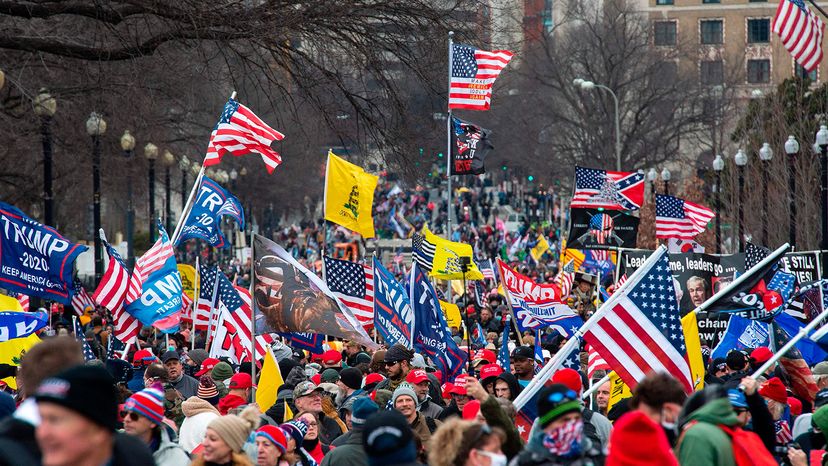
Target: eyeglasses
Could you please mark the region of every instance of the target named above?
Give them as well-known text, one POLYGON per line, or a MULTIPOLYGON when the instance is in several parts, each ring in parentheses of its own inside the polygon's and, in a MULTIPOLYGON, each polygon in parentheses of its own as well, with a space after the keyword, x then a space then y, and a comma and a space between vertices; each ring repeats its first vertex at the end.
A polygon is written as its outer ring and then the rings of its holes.
POLYGON ((312 422, 302 421, 309 427, 316 427, 318 426, 318 422, 314 421, 312 422))
POLYGON ((748 412, 748 409, 744 408, 734 408, 734 412, 738 415, 743 413, 748 412))
POLYGON ((558 403, 565 399, 569 401, 574 400, 578 400, 578 396, 573 390, 569 390, 566 392, 558 392, 550 394, 547 399, 551 402, 558 403))
POLYGON ((132 411, 122 411, 120 414, 123 419, 129 418, 131 421, 136 422, 138 421, 140 416, 139 414, 132 411))
POLYGON ((386 367, 391 367, 399 363, 397 362, 399 361, 387 362, 387 361, 384 363, 386 367))

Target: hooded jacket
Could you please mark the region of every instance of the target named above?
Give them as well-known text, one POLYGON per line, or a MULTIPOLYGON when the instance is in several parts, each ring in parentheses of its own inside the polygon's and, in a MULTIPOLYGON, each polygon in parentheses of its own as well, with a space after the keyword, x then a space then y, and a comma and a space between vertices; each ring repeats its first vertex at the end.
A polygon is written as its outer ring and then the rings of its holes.
POLYGON ((191 397, 182 403, 182 410, 185 416, 184 420, 179 431, 179 445, 190 454, 202 441, 209 423, 220 416, 219 412, 207 401, 197 397, 191 397))
POLYGON ((247 401, 240 397, 233 394, 229 394, 224 397, 220 399, 217 407, 218 411, 221 415, 227 415, 230 410, 240 406, 246 405, 247 401))
POLYGON ((515 399, 522 390, 522 388, 513 374, 508 372, 503 372, 497 376, 497 379, 505 381, 509 385, 511 395, 510 400, 514 401, 515 399))
POLYGON ((659 465, 664 466, 678 466, 678 462, 672 450, 666 434, 661 426, 652 420, 641 411, 635 410, 621 417, 617 422, 610 438, 610 446, 606 464, 608 466, 659 465))
POLYGON ((678 458, 681 465, 702 464, 712 466, 735 466, 732 444, 729 436, 717 426, 721 424, 730 427, 736 426, 739 422, 727 398, 718 398, 707 403, 688 416, 688 422, 697 421, 693 424, 688 424, 680 438, 678 448, 678 458))
POLYGON ((182 446, 173 442, 166 426, 162 425, 160 429, 160 435, 158 448, 152 454, 154 461, 157 466, 175 466, 185 464, 190 460, 189 456, 182 446))

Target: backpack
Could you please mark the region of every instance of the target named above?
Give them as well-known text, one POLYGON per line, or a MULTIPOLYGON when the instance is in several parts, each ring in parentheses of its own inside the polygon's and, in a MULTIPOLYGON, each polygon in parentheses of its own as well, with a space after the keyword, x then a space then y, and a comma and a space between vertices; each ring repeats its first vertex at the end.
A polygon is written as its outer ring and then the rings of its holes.
POLYGON ((733 449, 734 459, 737 466, 774 466, 778 464, 774 459, 770 452, 768 452, 759 436, 753 432, 747 431, 737 427, 729 427, 722 424, 717 426, 730 437, 733 449))

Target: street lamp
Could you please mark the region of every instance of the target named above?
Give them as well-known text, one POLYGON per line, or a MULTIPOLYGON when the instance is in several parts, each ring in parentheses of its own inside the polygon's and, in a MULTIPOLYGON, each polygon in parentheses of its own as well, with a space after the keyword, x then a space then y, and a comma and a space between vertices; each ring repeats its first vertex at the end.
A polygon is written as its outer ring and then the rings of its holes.
POLYGON ((647 173, 647 179, 650 184, 651 190, 651 194, 654 199, 655 196, 655 191, 656 193, 655 184, 656 180, 658 176, 658 173, 655 168, 650 168, 650 169, 647 173))
POLYGON ((158 147, 152 143, 147 143, 144 148, 144 154, 148 161, 149 215, 149 231, 150 243, 154 244, 156 240, 156 229, 155 222, 156 218, 155 199, 155 162, 158 156, 158 147))
POLYGON ((671 179, 671 173, 666 167, 662 170, 661 175, 662 179, 664 182, 664 191, 665 195, 669 195, 669 183, 671 179))
POLYGON ((107 127, 106 123, 102 116, 96 112, 92 112, 85 124, 88 135, 92 138, 93 148, 93 224, 94 250, 94 265, 96 284, 100 281, 103 271, 102 245, 99 233, 101 226, 100 191, 100 165, 101 161, 100 146, 100 137, 104 135, 107 127))
POLYGON ((619 102, 618 98, 615 92, 607 86, 579 78, 573 79, 573 84, 583 90, 588 91, 597 88, 605 90, 612 96, 614 103, 615 130, 616 148, 616 171, 621 171, 621 144, 620 125, 619 102))
POLYGON ((799 143, 793 135, 790 135, 784 146, 786 154, 788 154, 788 178, 790 219, 789 228, 789 241, 790 245, 795 246, 796 242, 796 223, 797 219, 796 208, 795 168, 796 156, 800 149, 799 143))
POLYGON ((170 168, 175 162, 175 157, 169 150, 165 150, 163 154, 163 158, 162 160, 165 167, 165 227, 168 233, 172 231, 172 226, 171 222, 172 220, 171 197, 171 181, 170 168))
POLYGON ((715 227, 716 241, 716 253, 721 254, 721 227, 720 223, 721 201, 721 173, 724 168, 724 160, 720 154, 717 154, 713 162, 713 169, 716 174, 715 197, 716 219, 715 227))
POLYGON ((179 166, 181 170, 181 200, 182 216, 183 214, 183 210, 186 204, 187 192, 187 173, 192 162, 183 154, 179 162, 179 166))
POLYGON ((747 156, 743 150, 739 149, 734 157, 734 161, 738 167, 738 187, 739 191, 738 210, 738 233, 739 251, 744 252, 743 238, 744 230, 744 210, 743 206, 744 192, 744 168, 747 163, 747 156))
MULTIPOLYGON (((134 255, 133 241, 134 231, 134 206, 132 198, 132 180, 130 171, 127 177, 127 205, 126 226, 127 248, 127 261, 129 266, 132 266, 134 255)), ((125 130, 123 135, 121 136, 120 143, 124 156, 127 160, 127 166, 131 167, 131 160, 133 156, 133 152, 135 147, 135 138, 130 134, 129 130, 125 130)))
POLYGON ((50 95, 46 89, 40 89, 39 93, 34 100, 34 113, 41 118, 41 135, 43 150, 43 172, 44 224, 54 227, 54 221, 52 179, 52 142, 51 123, 57 107, 56 100, 50 95))
POLYGON ((766 141, 759 150, 759 157, 762 162, 762 177, 763 181, 762 192, 763 205, 762 220, 762 239, 763 245, 768 245, 768 225, 767 208, 769 173, 768 166, 773 156, 773 151, 770 146, 766 141))
POLYGON ((819 130, 816 134, 816 144, 820 147, 821 161, 821 203, 822 207, 821 222, 822 235, 821 250, 823 277, 826 265, 824 258, 825 250, 828 249, 828 196, 828 167, 828 127, 821 125, 819 130))

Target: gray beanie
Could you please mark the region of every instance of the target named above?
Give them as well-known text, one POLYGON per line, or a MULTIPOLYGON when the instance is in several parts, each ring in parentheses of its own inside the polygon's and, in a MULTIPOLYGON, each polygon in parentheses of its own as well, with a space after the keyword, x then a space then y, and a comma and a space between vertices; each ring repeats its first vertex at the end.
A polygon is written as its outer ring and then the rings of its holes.
POLYGON ((406 383, 401 383, 398 387, 393 393, 392 398, 392 405, 396 405, 396 401, 398 397, 405 395, 410 396, 415 403, 416 403, 418 399, 416 394, 413 388, 410 384, 406 383))

